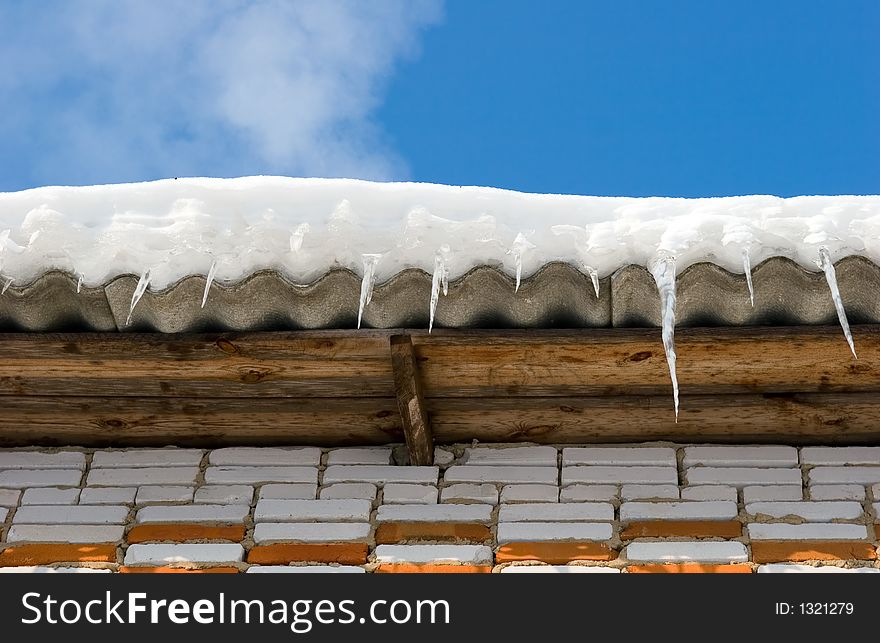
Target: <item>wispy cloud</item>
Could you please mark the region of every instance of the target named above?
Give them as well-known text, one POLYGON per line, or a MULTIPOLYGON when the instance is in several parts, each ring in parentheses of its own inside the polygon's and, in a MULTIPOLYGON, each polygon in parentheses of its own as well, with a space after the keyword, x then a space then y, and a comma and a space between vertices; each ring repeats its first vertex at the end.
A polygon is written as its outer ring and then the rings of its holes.
POLYGON ((395 178, 405 174, 405 165, 387 144, 373 116, 397 62, 416 53, 423 29, 441 20, 442 0, 186 0, 36 2, 11 0, 0 7, 0 169, 31 184, 116 181, 167 176, 272 173, 296 175, 395 178))

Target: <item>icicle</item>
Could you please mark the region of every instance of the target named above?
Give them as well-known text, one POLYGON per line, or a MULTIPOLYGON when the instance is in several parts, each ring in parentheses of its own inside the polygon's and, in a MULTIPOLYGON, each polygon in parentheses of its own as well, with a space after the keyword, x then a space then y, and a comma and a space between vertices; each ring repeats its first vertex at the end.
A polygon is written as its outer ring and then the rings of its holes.
POLYGON ((751 269, 750 257, 748 249, 743 249, 742 252, 743 268, 746 280, 752 307, 754 307, 754 293, 751 269))
POLYGON ((824 271, 827 282, 829 286, 840 324, 850 349, 854 357, 858 359, 855 351, 853 339, 839 290, 834 266, 831 260, 829 251, 827 247, 823 246, 819 248, 819 259, 816 264, 824 271))
POLYGON ((450 248, 447 244, 443 244, 435 254, 434 269, 432 280, 432 289, 430 303, 429 333, 432 331, 435 313, 441 287, 443 291, 444 297, 448 292, 448 272, 447 263, 450 252, 450 248))
POLYGON ((12 278, 8 278, 0 291, 0 294, 5 294, 5 293, 11 285, 13 283, 13 279, 12 278))
POLYGON ((649 266, 658 288, 661 299, 662 331, 662 338, 673 388, 675 419, 677 424, 679 409, 679 391, 676 370, 676 356, 674 342, 675 312, 676 298, 675 285, 675 258, 670 256, 661 255, 649 266))
POLYGON ((506 252, 514 257, 516 281, 515 291, 517 293, 521 284, 522 268, 522 261, 524 253, 528 250, 534 249, 536 246, 527 240, 525 233, 519 232, 510 249, 506 252))
POLYGON ((135 307, 146 290, 149 284, 151 273, 150 269, 146 269, 142 274, 134 292, 132 297, 129 314, 126 321, 127 326, 131 321, 132 314, 135 307))
POLYGON ((84 278, 83 274, 79 273, 77 281, 76 292, 79 294, 81 291, 82 286, 84 278))
POLYGON ((362 254, 363 266, 363 274, 360 295, 357 327, 360 328, 363 313, 366 305, 370 303, 375 283, 375 269, 382 255, 380 254, 362 254))
POLYGON ((201 304, 201 308, 204 308, 207 300, 210 288, 214 279, 215 274, 216 270, 216 260, 212 262, 212 263, 207 275, 205 287, 201 304))
POLYGON ((584 268, 590 277, 592 283, 594 288, 595 294, 598 299, 599 296, 600 286, 599 282, 598 271, 592 267, 588 265, 584 265, 584 268))

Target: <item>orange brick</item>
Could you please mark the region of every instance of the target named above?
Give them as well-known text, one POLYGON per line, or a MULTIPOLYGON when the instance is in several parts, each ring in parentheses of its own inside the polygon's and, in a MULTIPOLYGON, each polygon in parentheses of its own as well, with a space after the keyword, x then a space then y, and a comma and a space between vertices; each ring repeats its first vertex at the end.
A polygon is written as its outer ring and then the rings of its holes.
POLYGON ((55 544, 31 544, 11 546, 0 552, 0 566, 22 566, 41 565, 64 562, 116 562, 116 544, 79 544, 57 543, 55 544))
POLYGON ((688 521, 666 520, 651 520, 630 523, 621 530, 621 540, 628 540, 641 537, 663 538, 668 537, 708 537, 737 538, 742 535, 742 524, 738 521, 688 521))
POLYGON ((760 563, 783 562, 789 561, 796 562, 811 560, 874 560, 878 557, 874 546, 866 542, 850 541, 752 541, 751 546, 753 562, 760 563))
POLYGON ((132 544, 136 543, 165 541, 170 542, 203 541, 221 540, 226 541, 240 542, 244 537, 245 527, 241 525, 208 526, 200 524, 161 524, 139 525, 132 528, 127 535, 127 541, 132 544))
POLYGON ((409 540, 454 541, 483 542, 491 540, 491 532, 488 526, 475 523, 441 523, 419 522, 390 522, 380 524, 376 530, 375 539, 377 544, 391 544, 409 540))
POLYGON ((267 545, 260 545, 253 547, 248 553, 247 562, 257 564, 285 564, 291 562, 308 562, 335 563, 361 565, 366 563, 368 548, 366 543, 278 543, 267 545))
POLYGON ((542 561, 551 564, 565 564, 572 561, 589 560, 606 561, 616 558, 616 552, 603 543, 591 542, 571 541, 573 542, 518 542, 508 543, 499 547, 495 555, 496 563, 532 560, 542 561))
POLYGON ((388 564, 380 564, 375 571, 377 573, 461 573, 465 574, 484 573, 491 573, 492 566, 466 565, 434 564, 424 564, 390 563, 388 564))
POLYGON ((626 568, 627 573, 752 573, 751 569, 748 565, 742 564, 712 564, 690 563, 682 563, 680 564, 657 564, 635 565, 626 568))
POLYGON ((123 566, 119 568, 119 573, 140 574, 149 574, 153 573, 168 574, 187 574, 191 573, 206 574, 234 574, 239 572, 238 568, 230 567, 217 567, 194 569, 181 568, 164 566, 156 567, 144 566, 146 567, 136 567, 123 566))

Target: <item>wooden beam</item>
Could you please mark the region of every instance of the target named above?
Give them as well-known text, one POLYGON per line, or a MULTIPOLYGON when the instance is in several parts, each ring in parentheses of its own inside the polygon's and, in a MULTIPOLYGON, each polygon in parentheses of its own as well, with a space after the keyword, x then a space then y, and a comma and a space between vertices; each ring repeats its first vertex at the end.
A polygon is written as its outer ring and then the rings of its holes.
POLYGON ((880 396, 872 393, 806 394, 767 395, 682 395, 680 419, 675 423, 671 396, 628 396, 565 398, 554 397, 458 398, 427 400, 437 442, 468 442, 475 440, 490 442, 591 443, 663 440, 682 442, 746 442, 812 444, 880 444, 880 396))
POLYGON ((416 465, 433 465, 433 452, 434 448, 430 421, 426 410, 412 341, 410 335, 392 335, 389 340, 396 395, 402 425, 410 457, 410 463, 416 465))
POLYGON ((235 445, 363 445, 402 442, 403 437, 395 398, 289 399, 204 398, 70 397, 8 396, 2 400, 0 416, 0 446, 50 445, 109 446, 153 446, 176 445, 184 446, 235 445))

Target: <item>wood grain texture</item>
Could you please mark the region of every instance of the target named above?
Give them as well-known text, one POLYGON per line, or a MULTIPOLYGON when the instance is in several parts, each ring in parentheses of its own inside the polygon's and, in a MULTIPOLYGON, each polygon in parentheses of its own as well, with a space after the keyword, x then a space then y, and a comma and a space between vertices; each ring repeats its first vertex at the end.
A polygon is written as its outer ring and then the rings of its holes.
POLYGON ((394 335, 389 338, 391 360, 394 378, 396 397, 402 425, 409 453, 411 464, 424 466, 433 464, 434 444, 430 422, 426 409, 412 342, 410 335, 394 335))
MULTIPOLYGON (((195 335, 76 333, 68 334, 0 334, 0 395, 77 395, 199 397, 394 397, 395 387, 388 352, 389 333, 382 331, 324 331, 195 335)), ((411 333, 425 397, 667 395, 671 385, 658 329, 595 329, 582 331, 440 331, 411 333)), ((880 391, 880 326, 855 326, 854 331, 859 360, 853 360, 838 327, 677 329, 678 378, 683 392, 695 394, 880 391)))
POLYGON ((0 415, 0 446, 23 445, 71 445, 94 446, 132 445, 155 446, 164 445, 279 444, 333 445, 385 444, 404 441, 395 398, 290 399, 202 398, 65 397, 7 397, 3 401, 3 411, 0 415))

